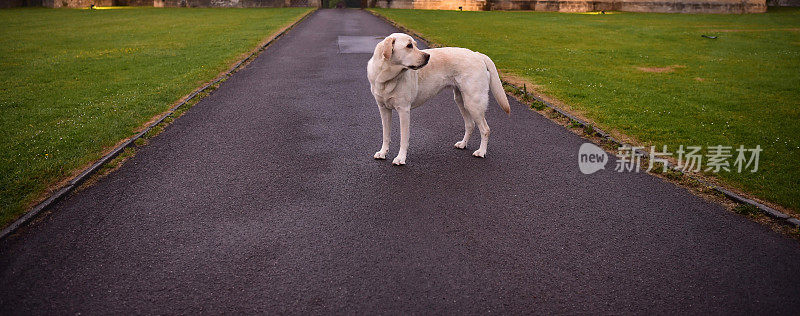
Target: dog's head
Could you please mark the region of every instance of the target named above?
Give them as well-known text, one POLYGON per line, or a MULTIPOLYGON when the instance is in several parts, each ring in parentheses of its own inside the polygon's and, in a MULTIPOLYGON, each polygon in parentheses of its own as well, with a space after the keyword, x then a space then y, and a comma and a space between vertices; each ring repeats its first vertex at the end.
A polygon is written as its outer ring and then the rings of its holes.
POLYGON ((430 58, 430 54, 420 51, 417 46, 416 41, 409 35, 402 33, 395 33, 388 36, 381 42, 377 45, 374 54, 380 58, 385 62, 396 65, 401 65, 409 69, 416 70, 421 68, 427 64, 430 58))

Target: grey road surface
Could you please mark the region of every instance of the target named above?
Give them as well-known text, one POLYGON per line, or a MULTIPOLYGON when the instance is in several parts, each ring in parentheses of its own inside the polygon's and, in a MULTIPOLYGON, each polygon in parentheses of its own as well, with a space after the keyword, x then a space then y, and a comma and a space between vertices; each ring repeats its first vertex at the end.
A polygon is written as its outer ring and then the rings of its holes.
MULTIPOLYGON (((0 244, 0 314, 277 313, 303 314, 354 313, 484 314, 489 313, 665 313, 790 314, 800 309, 800 244, 664 181, 641 173, 619 173, 607 168, 589 176, 579 172, 576 153, 584 140, 513 101, 510 118, 492 101, 487 115, 492 132, 487 159, 472 158, 478 135, 465 151, 452 148, 462 135, 463 122, 448 90, 412 112, 412 139, 406 167, 391 167, 391 158, 380 162, 371 158, 380 145, 380 119, 366 79, 365 66, 370 53, 339 53, 338 36, 384 36, 397 30, 377 18, 358 10, 322 10, 313 14, 178 120, 117 171, 54 206, 51 213, 0 244)), ((395 131, 391 157, 396 154, 399 134, 395 131)))

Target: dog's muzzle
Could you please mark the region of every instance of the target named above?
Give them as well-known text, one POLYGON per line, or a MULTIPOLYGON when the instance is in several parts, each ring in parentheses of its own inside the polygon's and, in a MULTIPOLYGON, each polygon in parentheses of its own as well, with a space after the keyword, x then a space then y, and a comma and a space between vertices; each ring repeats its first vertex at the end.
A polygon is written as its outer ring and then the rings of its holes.
POLYGON ((419 65, 413 66, 408 66, 408 68, 413 70, 417 70, 425 66, 429 62, 430 58, 430 54, 425 53, 425 58, 423 63, 419 65))

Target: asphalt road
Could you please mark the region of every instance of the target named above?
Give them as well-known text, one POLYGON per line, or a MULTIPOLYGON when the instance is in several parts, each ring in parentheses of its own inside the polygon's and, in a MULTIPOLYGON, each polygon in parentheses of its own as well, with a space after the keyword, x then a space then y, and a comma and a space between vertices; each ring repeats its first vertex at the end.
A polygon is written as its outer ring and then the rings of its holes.
MULTIPOLYGON (((649 175, 604 170, 584 176, 577 167, 577 150, 584 140, 513 101, 510 118, 492 101, 487 115, 492 132, 487 159, 472 158, 478 134, 465 151, 451 147, 462 135, 463 122, 448 90, 412 112, 412 139, 406 167, 391 167, 391 160, 377 161, 371 157, 380 146, 380 119, 366 79, 365 66, 370 54, 338 54, 337 36, 386 35, 397 30, 367 13, 356 10, 323 10, 312 15, 189 111, 118 170, 92 186, 59 202, 49 215, 0 244, 0 314, 265 313, 537 313, 742 313, 796 313, 800 305, 800 244, 649 175)), ((395 131, 391 157, 397 152, 399 134, 395 131)))

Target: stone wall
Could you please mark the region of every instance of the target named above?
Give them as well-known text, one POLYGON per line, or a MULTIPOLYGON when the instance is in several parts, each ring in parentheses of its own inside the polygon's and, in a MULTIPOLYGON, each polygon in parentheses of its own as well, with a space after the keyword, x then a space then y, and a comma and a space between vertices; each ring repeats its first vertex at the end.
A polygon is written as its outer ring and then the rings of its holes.
POLYGON ((42 0, 41 5, 45 7, 58 8, 66 7, 71 8, 85 8, 90 6, 93 4, 96 6, 111 6, 116 5, 116 0, 42 0))
MULTIPOLYGON (((589 1, 581 0, 469 0, 377 0, 374 6, 388 8, 458 10, 460 6, 464 10, 524 10, 570 12, 612 11, 679 13, 757 13, 766 12, 766 0, 595 0, 589 1)), ((776 1, 800 1, 800 0, 772 0, 776 1)))
POLYGON ((115 5, 122 6, 152 6, 154 5, 154 1, 152 0, 117 0, 115 5))
POLYGON ((375 2, 375 6, 385 8, 414 9, 425 9, 448 10, 459 10, 460 6, 463 10, 472 11, 489 10, 489 6, 488 1, 484 0, 379 0, 375 2))
POLYGON ((241 7, 243 8, 252 7, 316 7, 320 5, 320 0, 153 0, 153 6, 158 7, 241 7))
POLYGON ((767 5, 770 6, 774 6, 793 7, 800 7, 800 0, 767 0, 767 5))
POLYGON ((0 9, 5 8, 28 6, 25 0, 0 0, 0 9))
POLYGON ((643 12, 683 13, 762 13, 767 11, 766 0, 750 0, 734 1, 726 0, 704 1, 684 1, 670 0, 653 1, 631 0, 624 0, 626 1, 613 2, 615 9, 620 11, 643 12))
POLYGON ((167 7, 318 7, 321 0, 0 0, 0 8, 20 7, 31 6, 41 6, 55 8, 67 7, 72 8, 86 8, 93 4, 96 6, 144 6, 167 7))

